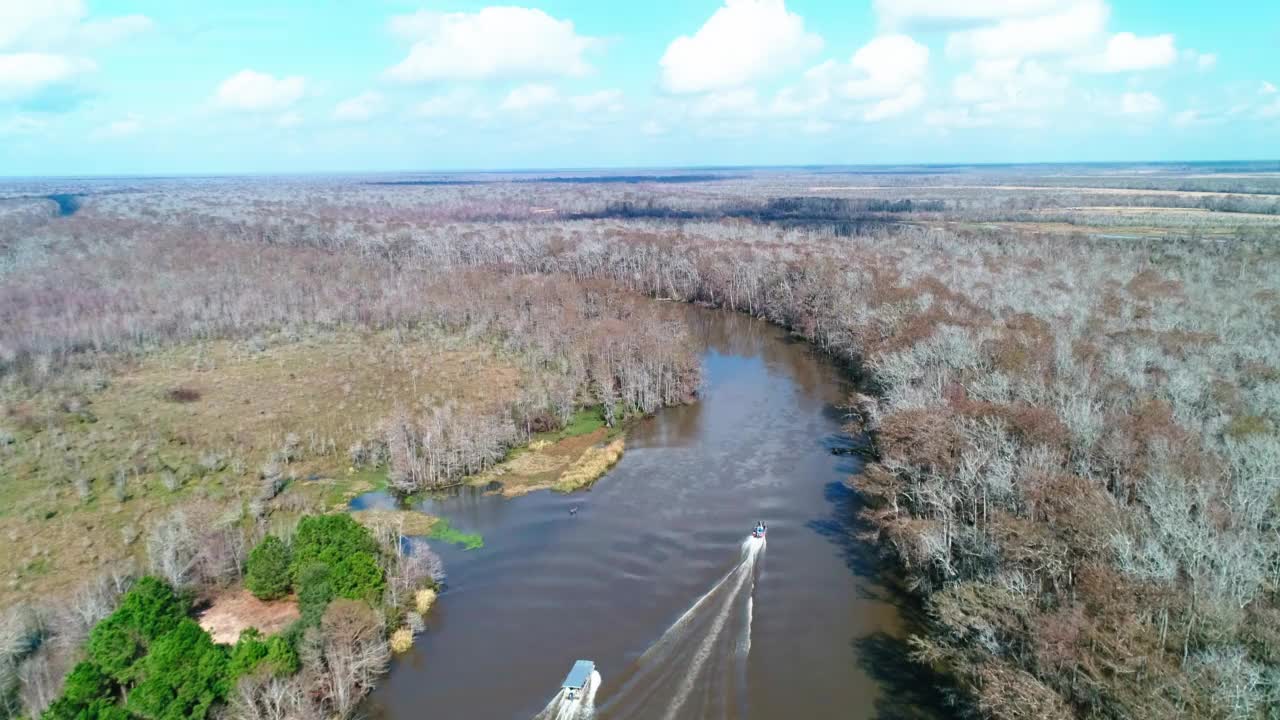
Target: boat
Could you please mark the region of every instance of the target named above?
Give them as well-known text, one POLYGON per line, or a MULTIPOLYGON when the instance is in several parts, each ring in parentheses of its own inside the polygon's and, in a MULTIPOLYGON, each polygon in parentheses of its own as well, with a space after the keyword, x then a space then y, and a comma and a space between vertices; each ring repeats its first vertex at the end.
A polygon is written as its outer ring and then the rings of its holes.
POLYGON ((585 693, 595 670, 594 662, 587 660, 577 660, 562 683, 562 690, 565 694, 565 699, 572 700, 585 693))
POLYGON ((767 526, 760 520, 752 531, 752 537, 754 538, 761 539, 765 537, 767 530, 767 526))

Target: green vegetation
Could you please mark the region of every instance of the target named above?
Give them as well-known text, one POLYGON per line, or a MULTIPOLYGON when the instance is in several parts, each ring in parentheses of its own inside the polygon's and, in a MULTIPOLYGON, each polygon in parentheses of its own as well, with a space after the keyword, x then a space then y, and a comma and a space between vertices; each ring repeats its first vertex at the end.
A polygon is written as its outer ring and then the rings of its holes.
POLYGON ((484 547, 484 540, 481 534, 475 533, 465 533, 453 527, 446 518, 440 518, 435 522, 428 537, 440 540, 447 543, 461 546, 468 551, 484 547))
POLYGON ((214 644, 208 634, 193 620, 184 618, 174 630, 157 639, 144 661, 142 679, 128 696, 126 708, 135 715, 158 720, 196 720, 207 717, 214 705, 226 697, 230 682, 226 649, 214 644))
POLYGON ((293 540, 292 553, 292 567, 295 581, 302 585, 303 570, 318 564, 328 567, 328 581, 334 596, 376 602, 381 596, 385 583, 382 570, 378 562, 379 547, 369 531, 346 514, 306 516, 300 522, 293 540))
MULTIPOLYGON (((279 636, 265 637, 256 629, 244 630, 233 647, 219 646, 190 615, 191 603, 163 580, 144 576, 124 595, 117 609, 91 628, 85 659, 68 676, 63 694, 42 714, 43 720, 202 720, 216 714, 242 679, 252 691, 269 677, 284 678, 295 707, 311 707, 321 715, 350 713, 350 703, 368 690, 367 682, 338 676, 327 662, 368 662, 369 672, 376 672, 384 661, 386 641, 383 619, 390 608, 377 609, 388 580, 382 568, 383 552, 371 532, 345 515, 305 516, 299 524, 292 547, 276 536, 267 536, 251 551, 246 582, 259 597, 277 598, 296 590, 303 618, 279 636), (298 643, 304 638, 315 647, 323 647, 325 657, 302 677, 298 643), (322 696, 330 682, 351 682, 338 699, 322 696), (360 642, 359 648, 348 647, 344 641, 360 642)), ((414 590, 429 581, 392 562, 397 586, 412 600, 414 590)))
POLYGON ((161 637, 177 628, 189 611, 189 604, 174 593, 171 587, 163 581, 152 577, 140 579, 125 596, 119 608, 95 627, 90 634, 88 650, 90 656, 98 668, 116 683, 127 685, 138 680, 142 673, 141 662, 152 644, 161 637))
POLYGON ((291 675, 299 669, 299 658, 289 635, 280 635, 264 639, 260 632, 255 627, 244 631, 229 655, 228 675, 234 679, 247 675, 265 667, 274 675, 291 675))
POLYGON ((557 432, 553 433, 556 439, 561 439, 589 434, 605 426, 605 419, 600 405, 578 410, 569 422, 557 432))
POLYGON ((288 546, 276 536, 269 535, 253 549, 248 558, 246 571, 245 586, 259 599, 268 601, 284 597, 288 593, 291 583, 291 554, 288 546))
POLYGON ((91 633, 86 660, 77 665, 68 678, 63 695, 42 716, 47 720, 137 717, 158 720, 202 720, 226 695, 229 683, 227 651, 213 643, 206 631, 186 616, 190 605, 159 578, 146 577, 138 581, 123 599, 117 610, 95 626, 91 633))

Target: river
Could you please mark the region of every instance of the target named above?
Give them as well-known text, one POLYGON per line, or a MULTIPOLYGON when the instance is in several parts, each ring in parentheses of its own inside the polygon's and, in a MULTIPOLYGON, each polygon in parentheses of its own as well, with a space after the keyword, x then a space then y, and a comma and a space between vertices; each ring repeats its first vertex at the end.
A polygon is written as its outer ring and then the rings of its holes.
POLYGON ((875 549, 855 535, 856 499, 843 483, 858 468, 856 458, 831 452, 851 444, 840 433, 842 403, 850 389, 843 374, 826 358, 767 323, 728 313, 692 308, 688 317, 703 345, 704 390, 699 403, 661 411, 632 428, 623 460, 588 492, 565 495, 543 492, 511 500, 469 490, 424 502, 423 509, 449 518, 455 527, 484 535, 485 547, 469 551, 433 544, 447 565, 447 586, 410 653, 398 659, 369 700, 366 715, 385 720, 433 718, 521 719, 554 714, 554 695, 575 659, 592 659, 603 680, 593 702, 600 718, 934 718, 934 684, 906 661, 901 602, 877 581, 875 549), (746 539, 757 519, 768 523, 767 541, 755 544, 746 539))

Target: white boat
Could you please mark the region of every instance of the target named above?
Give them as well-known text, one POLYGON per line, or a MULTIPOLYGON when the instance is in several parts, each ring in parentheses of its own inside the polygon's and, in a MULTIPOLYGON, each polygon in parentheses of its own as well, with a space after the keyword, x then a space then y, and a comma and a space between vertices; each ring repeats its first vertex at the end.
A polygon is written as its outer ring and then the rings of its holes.
POLYGON ((577 660, 562 683, 562 689, 567 700, 573 700, 585 693, 595 671, 594 662, 587 660, 577 660))

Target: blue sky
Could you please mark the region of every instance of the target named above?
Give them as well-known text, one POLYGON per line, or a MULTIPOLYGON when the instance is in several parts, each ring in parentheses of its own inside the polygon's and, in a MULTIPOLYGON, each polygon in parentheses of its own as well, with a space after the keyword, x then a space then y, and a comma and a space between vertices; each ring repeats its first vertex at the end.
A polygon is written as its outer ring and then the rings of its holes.
POLYGON ((1276 159, 1280 151, 1280 2, 1246 1, 1215 5, 1193 0, 685 0, 672 1, 558 0, 501 5, 471 0, 136 2, 97 0, 0 0, 0 175, 135 174, 877 163, 1276 159))

